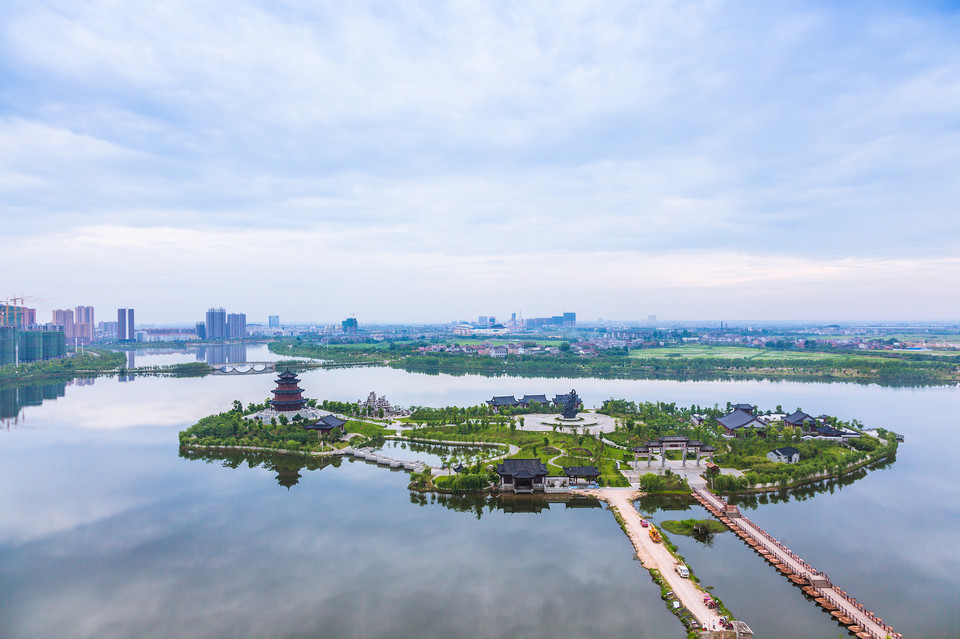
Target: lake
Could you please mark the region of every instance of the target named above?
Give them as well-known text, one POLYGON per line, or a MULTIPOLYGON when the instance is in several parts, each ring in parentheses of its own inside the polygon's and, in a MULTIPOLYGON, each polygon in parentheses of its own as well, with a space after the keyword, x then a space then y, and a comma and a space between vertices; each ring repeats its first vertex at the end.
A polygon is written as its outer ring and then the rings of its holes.
MULTIPOLYGON (((349 459, 326 465, 272 458, 186 459, 178 453, 176 433, 206 414, 228 409, 231 401, 259 402, 271 394, 272 375, 191 378, 99 378, 91 382, 0 390, 0 556, 0 637, 224 637, 228 636, 423 637, 684 637, 609 511, 596 504, 503 500, 441 500, 408 492, 406 474, 349 459)), ((746 514, 907 636, 955 638, 960 598, 960 549, 955 537, 960 521, 960 428, 960 391, 956 387, 900 388, 844 384, 748 381, 697 382, 429 376, 382 368, 305 371, 301 384, 307 396, 353 402, 374 391, 398 405, 469 405, 500 394, 554 394, 576 389, 589 407, 611 397, 705 405, 739 402, 832 414, 905 434, 897 461, 858 478, 788 495, 741 501, 746 514)), ((762 637, 837 637, 845 632, 728 531, 705 544, 675 535, 671 538, 704 583, 762 637)), ((706 516, 701 507, 645 498, 638 506, 654 520, 706 516)), ((274 361, 263 346, 246 347, 245 361, 274 361)), ((198 361, 197 353, 139 355, 158 358, 198 361)))

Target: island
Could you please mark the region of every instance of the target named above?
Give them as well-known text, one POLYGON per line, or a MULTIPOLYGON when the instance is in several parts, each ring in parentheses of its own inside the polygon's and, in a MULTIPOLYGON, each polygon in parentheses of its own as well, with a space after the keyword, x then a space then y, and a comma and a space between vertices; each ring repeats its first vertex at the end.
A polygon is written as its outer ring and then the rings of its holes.
MULTIPOLYGON (((296 374, 289 369, 278 373, 272 398, 245 406, 237 399, 227 411, 205 417, 180 433, 181 454, 186 457, 229 452, 250 454, 261 460, 264 454, 306 457, 317 460, 349 457, 410 471, 409 489, 415 493, 512 495, 534 500, 567 493, 590 496, 607 503, 671 608, 695 637, 753 636, 745 622, 735 621, 720 601, 698 585, 695 574, 664 532, 708 536, 730 529, 842 623, 863 636, 898 636, 817 571, 747 519, 728 498, 751 494, 785 494, 787 490, 856 474, 894 460, 901 437, 881 428, 868 430, 860 422, 802 410, 766 409, 745 402, 709 407, 609 399, 597 410, 585 410, 576 392, 497 395, 472 406, 398 408, 373 393, 355 403, 305 398, 296 374), (698 501, 716 519, 664 522, 659 530, 642 516, 634 502, 651 493, 698 501), (396 457, 385 445, 402 440, 408 458, 396 457), (429 456, 433 461, 416 460, 418 454, 429 456)), ((301 478, 296 469, 278 463, 278 482, 289 489, 301 478)))

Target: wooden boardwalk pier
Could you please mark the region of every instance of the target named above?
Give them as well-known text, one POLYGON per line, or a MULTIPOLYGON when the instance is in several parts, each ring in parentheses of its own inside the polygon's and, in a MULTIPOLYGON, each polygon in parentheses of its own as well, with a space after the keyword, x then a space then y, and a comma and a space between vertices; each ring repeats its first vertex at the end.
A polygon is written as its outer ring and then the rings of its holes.
POLYGON ((868 610, 853 597, 833 584, 823 572, 815 569, 769 534, 740 513, 738 508, 729 504, 706 489, 696 489, 693 496, 715 516, 743 539, 749 545, 842 624, 848 627, 850 632, 861 639, 902 639, 902 635, 886 624, 876 615, 868 610))

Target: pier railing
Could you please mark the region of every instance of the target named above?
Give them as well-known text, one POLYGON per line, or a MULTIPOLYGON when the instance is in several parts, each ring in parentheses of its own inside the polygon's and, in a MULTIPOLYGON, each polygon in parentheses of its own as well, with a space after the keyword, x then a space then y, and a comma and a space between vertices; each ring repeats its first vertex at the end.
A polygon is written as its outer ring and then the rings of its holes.
POLYGON ((814 568, 766 531, 742 514, 734 515, 727 514, 727 503, 706 489, 699 489, 693 492, 695 499, 742 537, 748 538, 763 548, 780 562, 788 565, 791 572, 797 572, 793 569, 798 566, 803 572, 798 577, 807 577, 812 588, 826 601, 839 610, 846 612, 856 611, 851 619, 857 625, 859 634, 865 634, 873 639, 902 639, 902 635, 883 622, 881 618, 865 608, 857 599, 832 584, 825 573, 814 568), (865 618, 883 630, 883 635, 861 622, 865 618))

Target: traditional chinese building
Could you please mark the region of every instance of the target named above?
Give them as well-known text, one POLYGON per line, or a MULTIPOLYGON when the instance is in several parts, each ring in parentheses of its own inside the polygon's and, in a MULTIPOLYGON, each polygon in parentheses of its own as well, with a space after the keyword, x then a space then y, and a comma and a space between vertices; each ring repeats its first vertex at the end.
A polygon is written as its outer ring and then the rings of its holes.
POLYGON ((505 492, 525 493, 544 492, 544 478, 549 474, 546 465, 542 463, 540 459, 534 458, 532 459, 506 459, 496 467, 496 471, 501 480, 501 490, 505 492))
POLYGON ((330 434, 335 431, 342 433, 347 421, 339 418, 334 415, 329 414, 311 423, 306 424, 304 428, 308 430, 314 430, 321 436, 330 434))
POLYGON ((302 396, 303 390, 298 386, 299 380, 296 374, 292 372, 289 369, 280 374, 276 380, 277 388, 273 391, 274 395, 274 399, 270 402, 273 409, 279 412, 298 411, 304 408, 306 403, 302 396))

